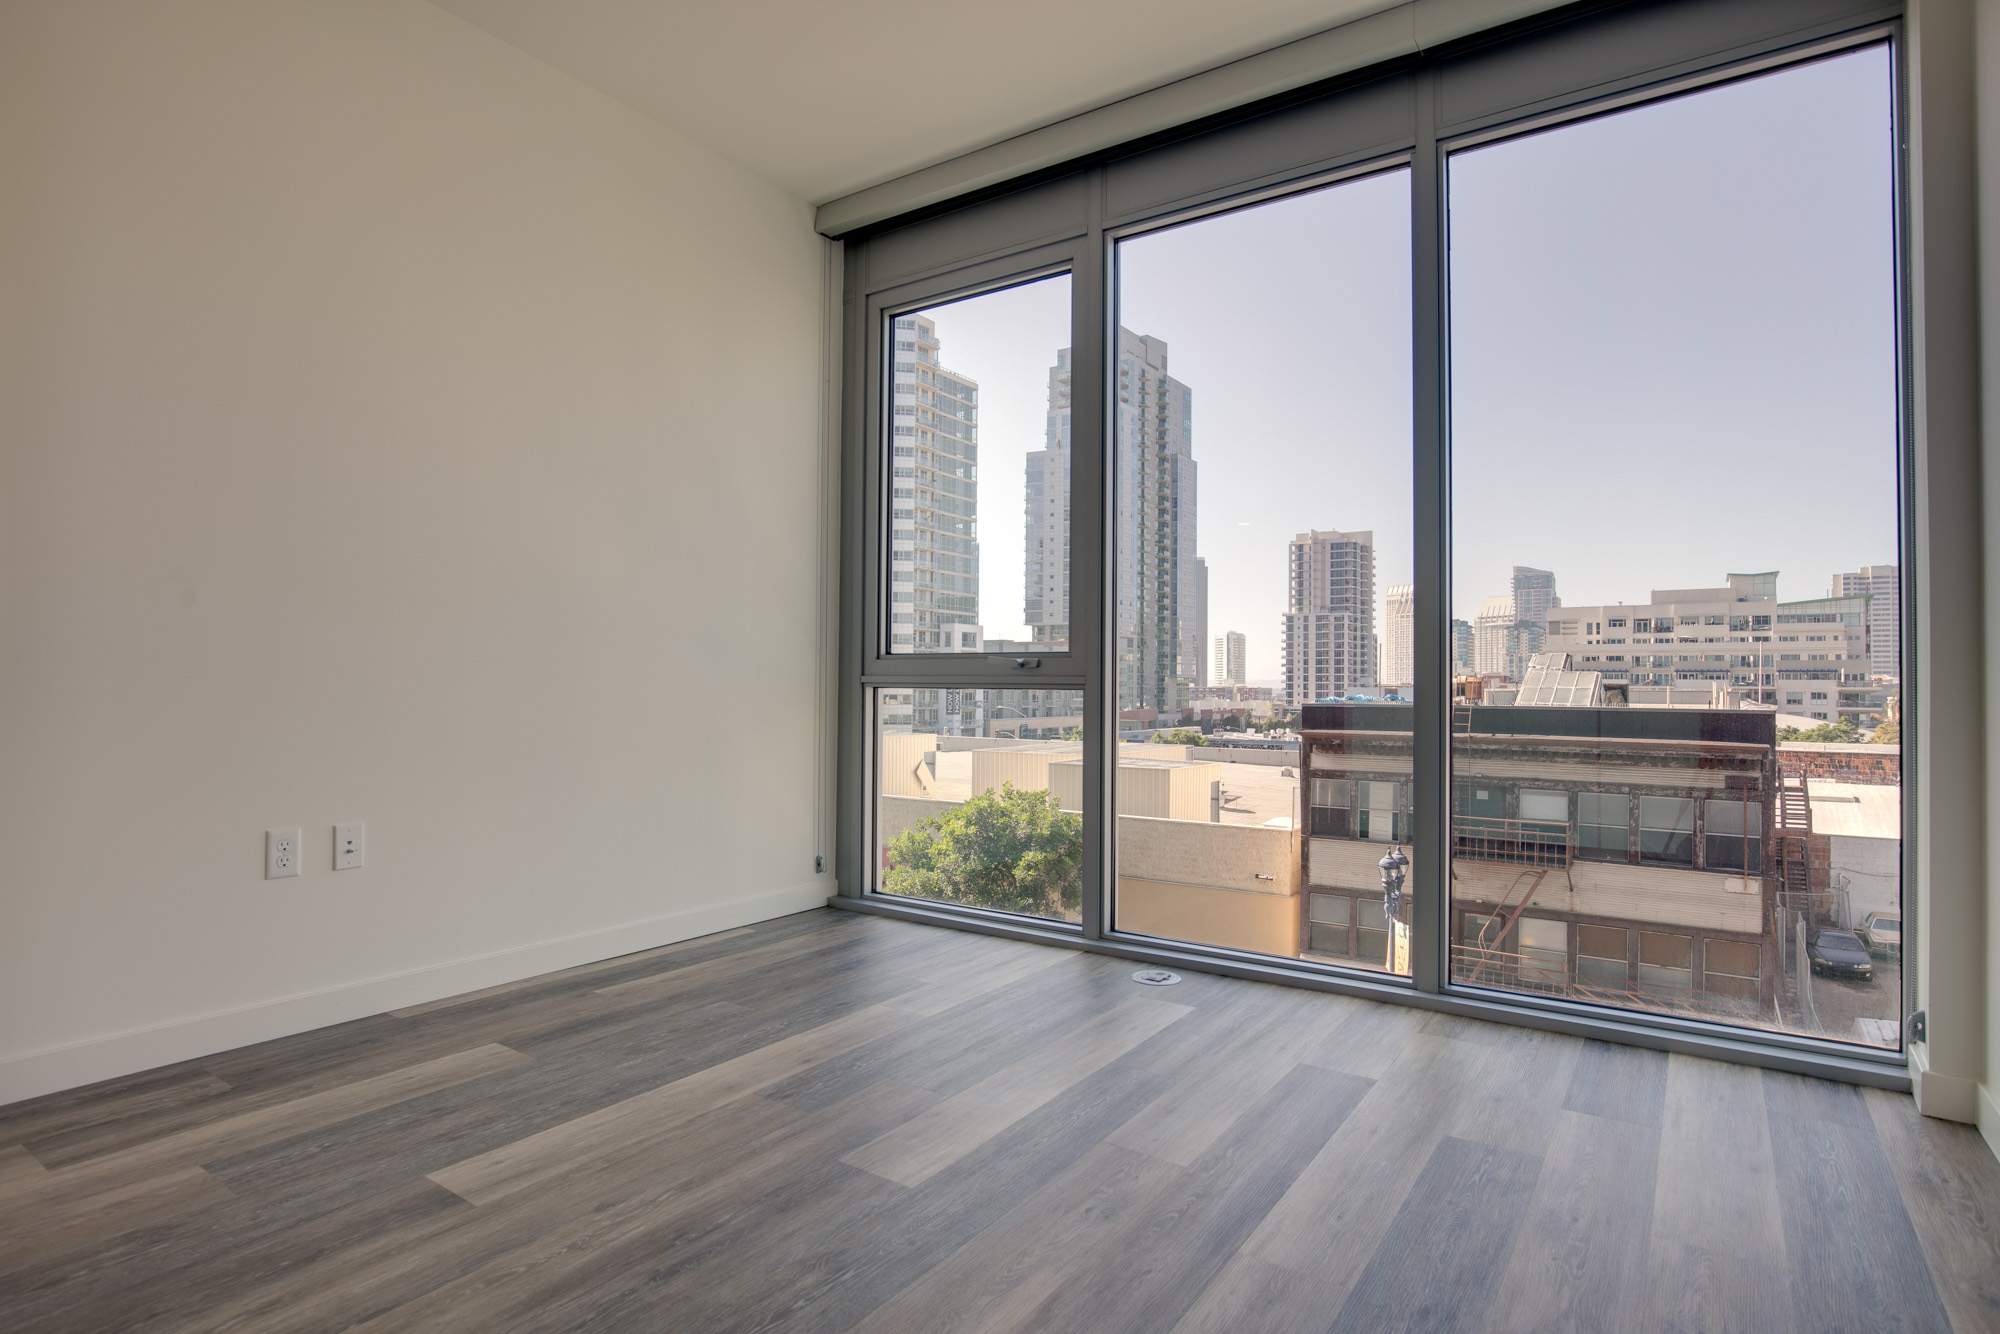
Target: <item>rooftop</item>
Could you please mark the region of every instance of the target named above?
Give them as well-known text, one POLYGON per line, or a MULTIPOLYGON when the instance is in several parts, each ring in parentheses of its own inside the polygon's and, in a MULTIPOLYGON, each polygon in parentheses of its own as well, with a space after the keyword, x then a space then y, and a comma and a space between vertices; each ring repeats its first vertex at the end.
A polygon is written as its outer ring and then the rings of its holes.
POLYGON ((1901 785, 1839 783, 1814 779, 1807 786, 1811 807, 1812 829, 1815 834, 1895 840, 1901 837, 1901 785))

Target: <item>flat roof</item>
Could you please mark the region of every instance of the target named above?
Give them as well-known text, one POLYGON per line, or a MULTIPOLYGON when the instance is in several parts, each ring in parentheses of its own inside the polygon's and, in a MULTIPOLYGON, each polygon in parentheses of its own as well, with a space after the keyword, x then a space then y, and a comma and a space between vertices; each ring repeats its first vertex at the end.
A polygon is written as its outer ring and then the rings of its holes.
POLYGON ((1811 807, 1812 829, 1815 834, 1893 840, 1901 838, 1901 785, 1846 783, 1809 779, 1807 785, 1811 807))

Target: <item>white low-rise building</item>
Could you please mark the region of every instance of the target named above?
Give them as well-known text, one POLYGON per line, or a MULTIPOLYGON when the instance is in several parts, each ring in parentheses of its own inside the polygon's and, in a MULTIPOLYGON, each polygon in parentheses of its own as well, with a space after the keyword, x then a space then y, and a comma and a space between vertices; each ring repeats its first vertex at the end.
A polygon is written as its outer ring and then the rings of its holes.
POLYGON ((1545 650, 1569 652, 1576 667, 1601 672, 1606 684, 1642 688, 1727 690, 1738 698, 1828 723, 1846 715, 1862 722, 1884 709, 1883 689, 1872 681, 1868 598, 1859 596, 1778 602, 1776 572, 1730 575, 1724 588, 1652 590, 1646 603, 1554 608, 1549 614, 1545 650))

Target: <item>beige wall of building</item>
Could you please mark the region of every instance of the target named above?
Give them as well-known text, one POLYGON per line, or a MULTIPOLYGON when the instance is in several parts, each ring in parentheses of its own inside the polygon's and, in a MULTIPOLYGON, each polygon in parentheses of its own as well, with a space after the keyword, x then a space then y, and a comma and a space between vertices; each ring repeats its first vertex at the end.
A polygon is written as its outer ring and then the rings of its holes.
POLYGON ((885 795, 920 797, 931 795, 934 785, 925 763, 925 755, 937 749, 938 740, 935 734, 922 733, 884 734, 880 739, 879 763, 881 792, 885 795))
POLYGON ((1126 815, 1119 818, 1119 877, 1115 910, 1118 929, 1167 938, 1292 957, 1298 955, 1298 862, 1294 831, 1288 828, 1229 825, 1126 815))
POLYGON ((971 751, 971 791, 973 795, 999 787, 1009 782, 1021 790, 1042 790, 1051 788, 1051 766, 1067 762, 1080 766, 1080 751, 1075 749, 994 747, 971 751))
MULTIPOLYGON (((1153 761, 1127 761, 1121 757, 1117 779, 1118 814, 1209 824, 1211 817, 1211 785, 1222 777, 1222 765, 1210 763, 1184 763, 1153 761)), ((1056 793, 1060 809, 1074 812, 1082 810, 1082 766, 1080 758, 1059 760, 1049 766, 1047 784, 1056 793)))

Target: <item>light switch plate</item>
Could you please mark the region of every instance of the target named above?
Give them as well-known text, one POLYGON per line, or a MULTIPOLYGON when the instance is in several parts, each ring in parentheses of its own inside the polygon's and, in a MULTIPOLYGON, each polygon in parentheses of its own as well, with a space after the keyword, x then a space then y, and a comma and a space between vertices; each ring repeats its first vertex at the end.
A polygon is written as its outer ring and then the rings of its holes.
POLYGON ((337 870, 359 868, 365 864, 365 826, 362 822, 335 824, 333 831, 333 868, 337 870))

